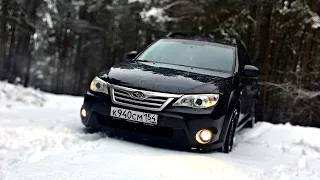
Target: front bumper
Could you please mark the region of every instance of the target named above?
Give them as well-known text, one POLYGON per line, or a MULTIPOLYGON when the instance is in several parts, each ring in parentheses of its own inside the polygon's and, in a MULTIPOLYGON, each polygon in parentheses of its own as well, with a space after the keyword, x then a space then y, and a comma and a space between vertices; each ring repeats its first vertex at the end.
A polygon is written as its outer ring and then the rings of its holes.
POLYGON ((160 112, 146 111, 144 110, 125 107, 113 104, 108 96, 102 95, 96 95, 89 92, 85 96, 83 107, 87 112, 87 116, 81 119, 84 126, 96 129, 105 130, 109 132, 125 134, 131 137, 146 139, 150 139, 158 141, 163 141, 186 147, 206 149, 207 148, 218 148, 222 146, 224 141, 224 138, 221 132, 223 128, 225 116, 216 117, 214 114, 189 114, 178 112, 164 110, 160 112), (158 124, 154 126, 146 125, 145 124, 129 122, 125 120, 115 119, 110 116, 110 112, 111 106, 156 114, 158 114, 158 124), (195 136, 197 132, 202 129, 211 129, 214 135, 209 144, 201 144, 196 141, 195 136))

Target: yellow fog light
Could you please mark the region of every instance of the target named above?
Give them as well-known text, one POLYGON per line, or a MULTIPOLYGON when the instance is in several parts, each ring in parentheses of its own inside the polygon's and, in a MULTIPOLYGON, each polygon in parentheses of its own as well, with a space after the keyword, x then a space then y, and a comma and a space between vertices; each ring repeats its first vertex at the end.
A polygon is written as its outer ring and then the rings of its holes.
POLYGON ((83 118, 87 116, 87 112, 83 107, 81 110, 81 117, 83 118))
POLYGON ((201 129, 203 130, 199 130, 196 134, 196 138, 197 142, 201 143, 202 144, 206 144, 210 142, 213 136, 212 132, 210 130, 206 129, 201 129))

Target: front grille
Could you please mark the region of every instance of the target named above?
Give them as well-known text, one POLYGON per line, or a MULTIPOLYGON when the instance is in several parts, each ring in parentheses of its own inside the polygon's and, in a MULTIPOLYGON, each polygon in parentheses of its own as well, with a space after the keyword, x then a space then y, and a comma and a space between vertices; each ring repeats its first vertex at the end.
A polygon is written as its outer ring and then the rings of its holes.
POLYGON ((112 101, 114 104, 141 109, 149 110, 154 111, 160 111, 164 109, 174 98, 178 98, 182 96, 180 95, 172 94, 155 92, 149 91, 144 91, 125 87, 113 85, 110 85, 110 93, 112 101), (136 96, 133 94, 137 94, 136 96))

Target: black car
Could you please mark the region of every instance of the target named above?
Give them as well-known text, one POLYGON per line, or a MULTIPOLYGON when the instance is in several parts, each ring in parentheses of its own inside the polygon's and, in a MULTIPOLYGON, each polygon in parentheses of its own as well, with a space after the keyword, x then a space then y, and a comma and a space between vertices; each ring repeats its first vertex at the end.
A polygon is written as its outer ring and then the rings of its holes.
POLYGON ((259 92, 257 81, 259 70, 251 64, 250 59, 243 44, 237 40, 218 40, 214 38, 207 38, 175 33, 171 34, 154 42, 140 52, 132 52, 128 54, 128 61, 117 65, 95 77, 91 83, 90 88, 85 95, 84 103, 80 111, 82 122, 87 129, 96 130, 103 130, 109 133, 121 133, 138 138, 145 138, 157 141, 165 141, 188 148, 207 151, 214 149, 227 153, 231 151, 233 146, 233 139, 235 132, 245 126, 253 126, 255 122, 259 92))

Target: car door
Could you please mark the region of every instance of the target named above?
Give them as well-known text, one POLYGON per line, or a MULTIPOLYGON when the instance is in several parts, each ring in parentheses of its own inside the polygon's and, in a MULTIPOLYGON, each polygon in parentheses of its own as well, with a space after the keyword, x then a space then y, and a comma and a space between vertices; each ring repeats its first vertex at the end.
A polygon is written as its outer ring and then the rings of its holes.
MULTIPOLYGON (((252 113, 254 113, 255 107, 257 101, 259 90, 258 80, 256 79, 247 79, 245 83, 245 87, 247 102, 247 108, 246 110, 248 118, 250 118, 252 113)), ((247 65, 253 65, 250 57, 246 49, 244 47, 244 64, 247 65)))
POLYGON ((252 65, 251 62, 250 58, 245 48, 241 43, 238 47, 240 71, 240 94, 241 108, 240 112, 239 125, 240 125, 246 122, 250 117, 252 111, 253 99, 252 100, 253 94, 252 96, 253 90, 253 85, 251 81, 247 79, 244 75, 244 66, 247 65, 252 65))

